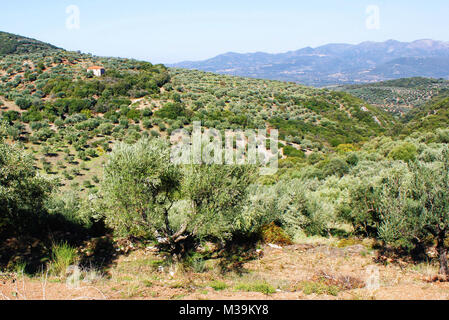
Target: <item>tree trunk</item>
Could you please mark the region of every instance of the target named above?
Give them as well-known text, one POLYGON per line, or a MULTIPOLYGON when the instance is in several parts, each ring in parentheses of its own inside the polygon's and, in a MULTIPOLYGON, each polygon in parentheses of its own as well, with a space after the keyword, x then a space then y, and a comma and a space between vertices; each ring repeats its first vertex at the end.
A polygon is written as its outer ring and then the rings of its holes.
POLYGON ((447 257, 447 249, 445 246, 445 242, 446 232, 442 231, 441 230, 438 236, 438 241, 437 248, 439 257, 440 269, 439 274, 445 276, 449 276, 449 271, 447 257))

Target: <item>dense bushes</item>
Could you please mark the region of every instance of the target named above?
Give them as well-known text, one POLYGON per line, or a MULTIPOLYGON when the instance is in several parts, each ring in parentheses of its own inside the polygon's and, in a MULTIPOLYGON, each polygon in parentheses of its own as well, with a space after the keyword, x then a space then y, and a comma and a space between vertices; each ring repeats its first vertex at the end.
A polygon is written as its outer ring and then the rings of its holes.
POLYGON ((330 228, 334 213, 332 209, 327 207, 328 205, 315 190, 317 184, 317 180, 289 179, 280 181, 275 185, 270 187, 264 186, 255 191, 251 202, 248 209, 251 212, 257 212, 260 216, 265 218, 265 223, 269 223, 271 219, 281 225, 293 239, 305 235, 314 235, 318 234, 326 235, 330 228))
POLYGON ((417 151, 416 147, 412 144, 407 142, 405 142, 391 150, 389 157, 394 160, 401 160, 407 162, 412 161, 416 159, 417 151))
POLYGON ((165 105, 165 106, 155 113, 155 116, 164 119, 171 119, 175 120, 179 117, 189 117, 189 116, 184 106, 180 103, 169 103, 165 105))
POLYGON ((447 263, 447 248, 445 243, 449 229, 449 149, 445 148, 437 161, 431 163, 417 162, 409 166, 410 174, 394 179, 390 178, 385 185, 380 202, 380 210, 382 218, 379 228, 379 237, 387 242, 400 247, 413 247, 417 245, 425 246, 429 236, 435 239, 439 256, 441 274, 449 276, 449 269, 447 263))
POLYGON ((4 232, 7 234, 14 232, 22 232, 27 229, 32 228, 36 228, 40 218, 45 212, 45 203, 54 187, 54 183, 38 174, 34 168, 32 158, 17 147, 8 145, 0 141, 0 233, 4 232))
MULTIPOLYGON (((232 239, 235 234, 243 234, 251 230, 245 226, 247 217, 244 216, 244 207, 249 191, 249 186, 255 182, 256 174, 256 168, 251 166, 243 166, 233 165, 229 166, 215 165, 192 165, 184 169, 185 177, 183 183, 183 197, 187 202, 188 205, 181 214, 182 219, 191 225, 187 228, 192 230, 192 234, 200 238, 207 239, 213 239, 221 241, 232 239)), ((260 226, 259 221, 252 223, 250 227, 260 226)))

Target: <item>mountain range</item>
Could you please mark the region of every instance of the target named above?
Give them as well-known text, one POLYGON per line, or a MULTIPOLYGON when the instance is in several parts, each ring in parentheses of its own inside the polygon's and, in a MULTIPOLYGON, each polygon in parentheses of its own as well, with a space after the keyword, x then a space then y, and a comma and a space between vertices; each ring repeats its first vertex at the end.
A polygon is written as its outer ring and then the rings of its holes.
POLYGON ((194 62, 189 61, 168 65, 172 67, 201 70, 211 72, 248 77, 295 82, 319 87, 346 84, 366 83, 412 77, 425 77, 449 79, 449 42, 436 41, 427 39, 410 42, 402 42, 391 40, 384 42, 364 42, 356 45, 348 44, 329 44, 315 48, 308 47, 295 51, 277 54, 272 54, 260 52, 243 54, 231 52, 207 60, 194 62))

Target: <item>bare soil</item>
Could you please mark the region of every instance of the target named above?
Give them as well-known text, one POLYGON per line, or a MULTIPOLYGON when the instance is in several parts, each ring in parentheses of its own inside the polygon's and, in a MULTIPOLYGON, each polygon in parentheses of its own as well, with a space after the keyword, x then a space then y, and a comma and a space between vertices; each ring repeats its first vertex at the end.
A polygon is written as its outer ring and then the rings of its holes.
POLYGON ((308 244, 304 243, 280 248, 267 245, 258 250, 255 258, 240 265, 238 269, 223 273, 219 266, 220 260, 208 260, 204 265, 205 271, 196 273, 190 268, 179 265, 164 265, 163 260, 150 248, 133 251, 127 255, 119 256, 113 265, 101 274, 91 270, 82 271, 84 279, 78 282, 71 282, 74 276, 56 277, 43 273, 33 277, 12 274, 0 276, 0 299, 22 300, 26 299, 39 300, 43 299, 58 300, 91 300, 144 299, 153 300, 164 299, 223 300, 232 299, 245 300, 296 299, 345 300, 358 300, 379 299, 386 300, 407 299, 416 300, 433 299, 449 300, 449 282, 433 281, 438 271, 437 265, 430 263, 415 264, 385 260, 381 263, 377 262, 378 252, 362 244, 339 248, 334 244, 308 244))

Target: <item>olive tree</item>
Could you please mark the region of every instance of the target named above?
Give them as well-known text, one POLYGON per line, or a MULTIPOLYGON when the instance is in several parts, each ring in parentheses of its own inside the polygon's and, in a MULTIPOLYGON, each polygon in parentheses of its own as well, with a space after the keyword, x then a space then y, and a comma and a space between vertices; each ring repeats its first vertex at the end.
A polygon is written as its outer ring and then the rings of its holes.
POLYGON ((254 185, 250 187, 250 192, 244 212, 244 219, 239 221, 249 230, 257 231, 257 228, 274 222, 283 228, 293 239, 305 235, 327 235, 337 219, 335 205, 329 193, 334 193, 330 188, 317 180, 297 179, 283 179, 273 185, 254 185))
POLYGON ((248 196, 251 184, 255 182, 256 174, 256 169, 254 166, 242 165, 192 165, 185 168, 185 179, 183 185, 183 195, 188 202, 190 208, 187 212, 183 226, 189 230, 192 236, 203 238, 212 238, 220 241, 231 239, 236 233, 251 231, 244 226, 245 217, 243 213, 248 196))
POLYGON ((110 155, 104 170, 104 180, 101 187, 102 200, 106 221, 119 235, 141 237, 156 240, 160 249, 170 252, 175 258, 179 258, 199 244, 202 239, 221 240, 230 239, 237 231, 237 220, 241 218, 249 186, 254 180, 256 168, 244 166, 194 165, 182 167, 170 162, 170 147, 164 139, 140 139, 135 145, 119 144, 110 155))
POLYGON ((101 185, 106 221, 119 235, 163 239, 174 246, 180 241, 184 230, 173 230, 169 217, 170 210, 176 199, 176 193, 180 190, 182 175, 180 168, 170 162, 170 149, 165 141, 158 139, 143 139, 132 145, 121 143, 116 146, 110 155, 104 169, 104 178, 101 185))
POLYGON ((362 161, 357 166, 352 169, 350 173, 344 177, 339 181, 339 185, 343 192, 338 214, 341 221, 348 223, 352 226, 354 233, 363 235, 369 237, 377 237, 379 225, 382 219, 380 208, 380 200, 383 196, 383 190, 387 181, 392 180, 403 179, 410 175, 410 170, 406 163, 399 161, 362 161))
POLYGON ((34 167, 34 162, 32 156, 26 153, 21 149, 15 146, 2 142, 0 136, 0 232, 14 232, 22 233, 30 228, 39 226, 41 221, 40 219, 45 212, 45 205, 55 185, 52 181, 39 175, 34 167))
POLYGON ((382 221, 379 227, 379 237, 389 243, 404 246, 410 246, 414 243, 423 243, 426 237, 431 236, 436 240, 440 267, 440 274, 449 276, 449 270, 447 260, 447 248, 444 243, 449 232, 449 151, 446 147, 438 161, 428 164, 421 162, 410 164, 411 175, 410 179, 391 179, 386 183, 380 203, 382 221))

